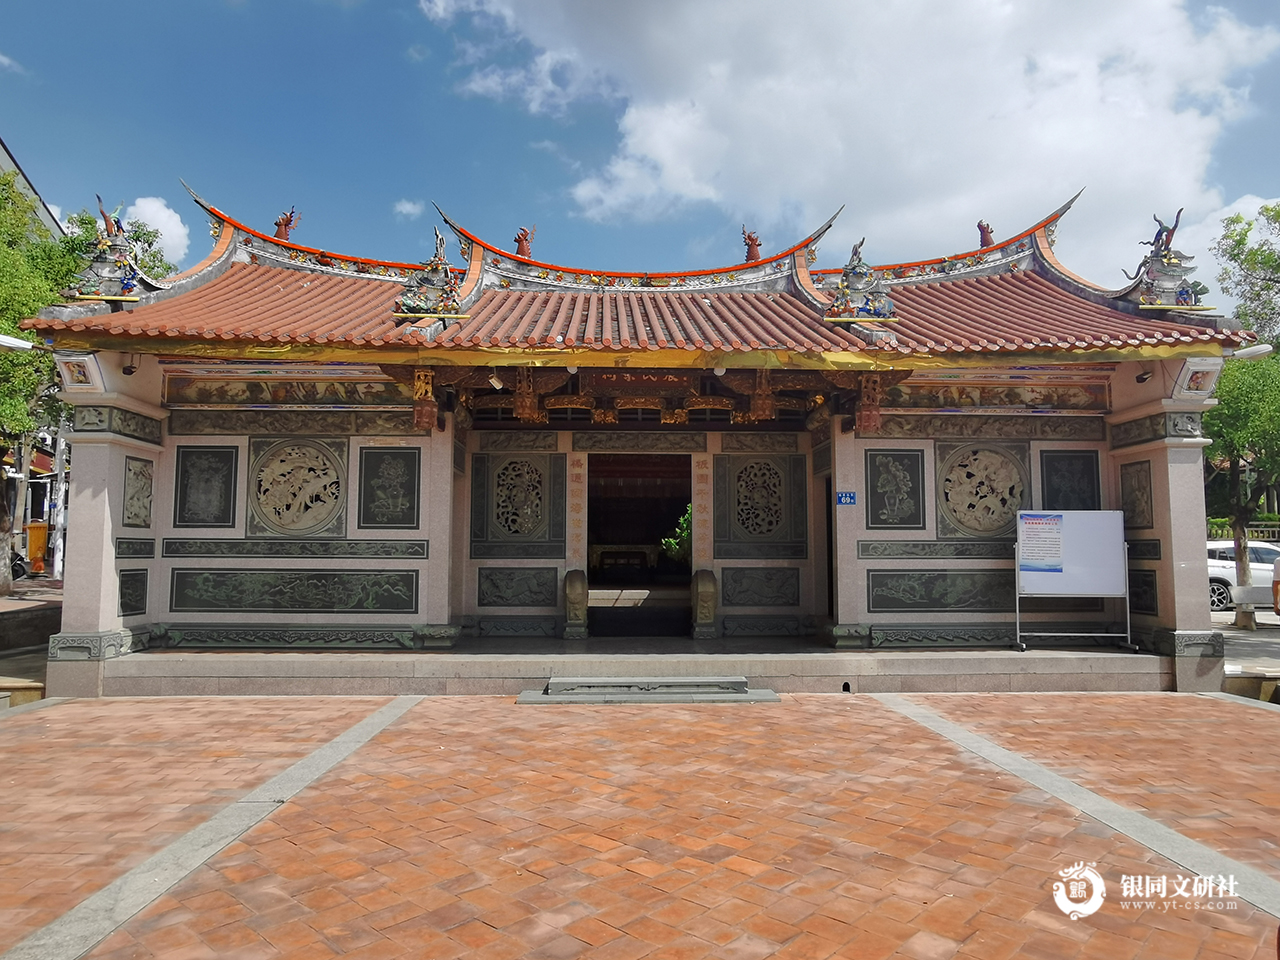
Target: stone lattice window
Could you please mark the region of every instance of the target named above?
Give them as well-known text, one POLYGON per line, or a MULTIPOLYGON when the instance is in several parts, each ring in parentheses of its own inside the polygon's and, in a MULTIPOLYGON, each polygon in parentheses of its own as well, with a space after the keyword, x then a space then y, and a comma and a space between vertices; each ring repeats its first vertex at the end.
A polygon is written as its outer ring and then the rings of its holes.
POLYGON ((544 479, 541 471, 529 460, 519 459, 509 461, 498 470, 494 479, 494 520, 499 529, 511 536, 529 536, 537 532, 542 524, 544 512, 544 479))
POLYGON ((784 480, 782 472, 773 464, 764 460, 753 460, 744 465, 738 472, 736 478, 736 519, 741 528, 750 535, 766 537, 772 535, 782 525, 784 514, 784 480))

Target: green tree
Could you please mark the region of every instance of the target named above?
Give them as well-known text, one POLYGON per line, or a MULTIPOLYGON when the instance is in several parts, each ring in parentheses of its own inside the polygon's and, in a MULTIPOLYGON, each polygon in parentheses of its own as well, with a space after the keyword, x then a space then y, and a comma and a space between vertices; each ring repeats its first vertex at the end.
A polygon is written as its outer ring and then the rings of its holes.
POLYGON ((664 554, 672 560, 679 562, 685 562, 689 560, 691 553, 692 503, 690 503, 678 521, 676 528, 669 533, 668 537, 660 538, 660 543, 664 554))
POLYGON ((1280 240, 1280 203, 1261 206, 1258 216, 1261 224, 1256 238, 1253 231, 1259 224, 1259 220, 1247 220, 1239 213, 1223 220, 1223 234, 1214 244, 1214 252, 1222 267, 1217 279, 1222 291, 1239 299, 1234 315, 1266 340, 1275 340, 1280 333, 1280 248, 1275 241, 1280 240))
MULTIPOLYGON (((1213 440, 1206 452, 1211 467, 1225 473, 1227 482, 1227 508, 1235 544, 1238 585, 1252 585, 1248 555, 1247 527, 1261 509, 1266 490, 1280 479, 1280 360, 1273 356, 1253 361, 1227 360, 1216 393, 1219 404, 1204 414, 1205 433, 1213 440)), ((1238 604, 1235 625, 1248 629, 1256 629, 1256 617, 1251 607, 1241 610, 1238 604)))

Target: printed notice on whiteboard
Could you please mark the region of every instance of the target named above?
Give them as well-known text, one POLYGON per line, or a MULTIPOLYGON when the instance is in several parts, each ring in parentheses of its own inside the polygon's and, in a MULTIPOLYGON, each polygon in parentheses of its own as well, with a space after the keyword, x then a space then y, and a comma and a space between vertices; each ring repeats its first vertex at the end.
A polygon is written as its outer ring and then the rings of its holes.
POLYGON ((1063 573, 1062 545, 1063 515, 1056 514, 1023 513, 1020 517, 1019 556, 1019 567, 1020 571, 1056 573, 1063 573))

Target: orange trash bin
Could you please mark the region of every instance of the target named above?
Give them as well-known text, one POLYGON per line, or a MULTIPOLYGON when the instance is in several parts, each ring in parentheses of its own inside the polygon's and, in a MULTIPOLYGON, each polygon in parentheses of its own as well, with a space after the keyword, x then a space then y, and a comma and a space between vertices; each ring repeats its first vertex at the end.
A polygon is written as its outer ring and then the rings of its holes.
POLYGON ((45 566, 44 559, 48 544, 49 523, 45 522, 32 522, 25 525, 27 558, 31 565, 31 572, 41 574, 45 573, 45 566))

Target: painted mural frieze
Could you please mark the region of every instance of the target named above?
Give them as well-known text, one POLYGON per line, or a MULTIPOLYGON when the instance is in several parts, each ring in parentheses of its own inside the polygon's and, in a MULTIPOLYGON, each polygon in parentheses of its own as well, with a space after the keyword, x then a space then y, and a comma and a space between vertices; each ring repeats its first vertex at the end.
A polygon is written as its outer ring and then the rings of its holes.
POLYGON ((372 613, 417 612, 418 571, 380 570, 376 571, 269 569, 174 569, 172 573, 170 608, 172 612, 320 612, 367 615, 372 613))
POLYGON ((305 410, 208 410, 174 409, 169 418, 169 433, 176 436, 226 435, 235 436, 264 435, 317 436, 387 436, 420 435, 425 432, 413 426, 412 410, 362 411, 305 410))
POLYGON ((1151 464, 1150 460, 1144 460, 1120 465, 1121 508, 1124 514, 1126 528, 1135 529, 1151 529, 1154 525, 1154 515, 1151 464))
POLYGON ((859 540, 858 545, 858 559, 901 558, 946 559, 1012 559, 1014 555, 1014 543, 1007 541, 985 541, 981 540, 963 541, 859 540))
POLYGON ((330 381, 271 379, 247 379, 168 376, 165 385, 165 403, 177 407, 207 407, 268 406, 284 408, 297 407, 318 409, 384 406, 391 407, 411 407, 413 398, 411 386, 393 381, 330 381))
POLYGON ((541 530, 544 520, 544 480, 542 472, 530 460, 512 459, 503 464, 498 470, 494 479, 494 522, 498 529, 509 536, 528 537, 535 535, 541 530))
POLYGON ((722 571, 722 602, 727 606, 798 606, 800 602, 800 570, 793 567, 724 567, 722 571))
POLYGON ((251 440, 252 466, 250 476, 250 533, 260 535, 293 536, 342 535, 346 491, 345 442, 333 441, 329 444, 313 441, 291 439, 282 441, 251 440))
POLYGON ((782 471, 767 460, 752 460, 740 467, 735 478, 735 519, 739 528, 751 537, 770 537, 777 531, 783 522, 784 502, 784 484, 782 471))
POLYGON ((1099 510, 1101 506, 1099 459, 1097 451, 1041 451, 1042 510, 1099 510))
POLYGON ((866 486, 866 525, 868 529, 925 529, 923 472, 924 468, 924 454, 922 450, 888 450, 872 449, 865 452, 866 486))
POLYGON ((231 527, 235 525, 235 495, 239 449, 235 447, 193 446, 181 446, 177 448, 174 527, 231 527))
POLYGON ((954 446, 940 444, 937 449, 939 462, 937 488, 939 507, 939 536, 1001 537, 1012 533, 1018 510, 1030 508, 1029 470, 1026 465, 1027 449, 993 445, 966 445, 954 446))
POLYGON ((603 432, 574 432, 573 437, 573 447, 574 451, 597 452, 706 452, 706 435, 702 433, 622 432, 611 431, 603 432))
POLYGON ((126 527, 147 528, 151 526, 153 479, 154 466, 153 461, 140 458, 126 457, 123 504, 122 509, 122 525, 126 527))
POLYGON ((428 542, 420 540, 240 540, 218 538, 214 539, 164 539, 162 546, 162 556, 169 558, 200 557, 359 558, 386 558, 427 559, 429 555, 428 542))
POLYGON ((932 414, 894 415, 886 413, 880 417, 880 424, 874 435, 879 438, 942 439, 1076 440, 1105 440, 1106 424, 1100 416, 1058 416, 1038 414, 1031 416, 932 414))
POLYGON ((1110 408, 1106 382, 1052 383, 1036 383, 1001 381, 989 382, 932 382, 924 378, 914 377, 888 389, 880 406, 886 408, 967 409, 992 408, 1025 408, 1029 410, 1076 410, 1105 412, 1110 408))
POLYGON ((868 609, 873 612, 1012 612, 1014 608, 1014 578, 1012 570, 914 571, 873 571, 868 571, 868 609))
POLYGON ((552 607, 558 604, 558 568, 505 568, 485 567, 478 570, 478 587, 477 604, 482 607, 552 607))
POLYGON ((721 448, 724 453, 743 452, 795 452, 797 448, 797 438, 795 434, 787 433, 724 433, 721 438, 721 448))
POLYGON ((556 452, 558 445, 558 435, 553 431, 483 431, 478 433, 479 450, 500 452, 513 451, 556 452))

